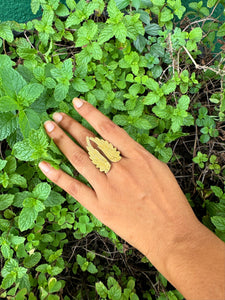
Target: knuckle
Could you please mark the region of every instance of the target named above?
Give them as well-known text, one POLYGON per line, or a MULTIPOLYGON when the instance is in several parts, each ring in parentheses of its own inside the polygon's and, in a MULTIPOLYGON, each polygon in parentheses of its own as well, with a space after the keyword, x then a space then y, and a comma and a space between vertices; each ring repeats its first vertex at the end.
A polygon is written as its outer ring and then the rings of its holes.
POLYGON ((75 198, 76 198, 79 193, 80 188, 79 183, 80 182, 75 182, 71 181, 66 188, 66 190, 69 194, 75 198))
POLYGON ((100 122, 99 126, 100 132, 104 133, 108 133, 108 134, 112 132, 113 131, 117 130, 118 126, 117 128, 117 125, 110 120, 105 120, 101 122, 100 122))
POLYGON ((51 175, 51 180, 55 183, 57 184, 62 181, 62 179, 63 173, 59 170, 53 170, 55 171, 51 172, 50 177, 51 175))
POLYGON ((85 152, 81 151, 76 151, 72 153, 71 158, 71 163, 75 165, 76 166, 80 167, 84 165, 85 165, 85 163, 87 159, 87 154, 85 152))

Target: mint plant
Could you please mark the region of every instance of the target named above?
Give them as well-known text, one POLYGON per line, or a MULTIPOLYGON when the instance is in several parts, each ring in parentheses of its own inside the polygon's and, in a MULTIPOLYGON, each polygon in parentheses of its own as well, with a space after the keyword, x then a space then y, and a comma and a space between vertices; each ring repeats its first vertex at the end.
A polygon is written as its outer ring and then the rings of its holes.
POLYGON ((202 2, 190 4, 197 21, 192 21, 180 0, 140 1, 100 0, 82 1, 67 0, 62 3, 57 0, 31 0, 31 8, 34 15, 40 8, 43 12, 41 19, 22 24, 10 21, 0 23, 0 200, 0 253, 2 262, 0 298, 5 299, 96 299, 158 299, 183 299, 182 295, 171 287, 146 258, 129 246, 98 220, 72 197, 48 180, 39 170, 38 163, 42 160, 48 161, 56 168, 60 168, 84 183, 89 184, 69 163, 43 129, 43 123, 57 111, 63 111, 94 132, 93 128, 74 111, 71 101, 74 97, 84 98, 124 129, 133 138, 159 159, 169 164, 199 218, 224 241, 224 147, 223 143, 225 106, 224 81, 224 54, 213 57, 208 48, 214 49, 215 40, 224 36, 224 25, 211 20, 210 8, 216 9, 219 1, 209 0, 206 7, 202 2), (15 31, 21 33, 17 36, 13 35, 15 31))

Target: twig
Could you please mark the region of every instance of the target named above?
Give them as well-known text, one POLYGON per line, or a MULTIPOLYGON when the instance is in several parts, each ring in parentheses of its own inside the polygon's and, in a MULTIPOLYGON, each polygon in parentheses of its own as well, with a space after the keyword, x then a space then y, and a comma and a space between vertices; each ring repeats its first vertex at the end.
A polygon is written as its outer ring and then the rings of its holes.
POLYGON ((188 55, 189 57, 192 61, 195 66, 196 69, 198 69, 202 70, 206 72, 208 70, 210 70, 219 75, 223 76, 225 75, 225 71, 221 70, 217 70, 207 66, 202 66, 196 63, 196 62, 188 50, 185 46, 182 46, 188 55))

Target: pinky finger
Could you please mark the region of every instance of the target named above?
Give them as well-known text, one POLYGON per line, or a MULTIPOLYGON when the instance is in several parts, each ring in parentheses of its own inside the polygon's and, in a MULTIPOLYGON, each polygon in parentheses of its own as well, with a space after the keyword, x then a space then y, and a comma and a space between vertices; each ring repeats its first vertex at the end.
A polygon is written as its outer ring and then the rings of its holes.
POLYGON ((73 178, 66 173, 61 170, 57 170, 50 165, 49 163, 43 161, 39 163, 39 167, 41 170, 45 175, 47 177, 53 182, 64 190, 73 197, 82 205, 95 215, 95 209, 97 201, 97 197, 95 191, 93 190, 89 187, 77 180, 73 178))

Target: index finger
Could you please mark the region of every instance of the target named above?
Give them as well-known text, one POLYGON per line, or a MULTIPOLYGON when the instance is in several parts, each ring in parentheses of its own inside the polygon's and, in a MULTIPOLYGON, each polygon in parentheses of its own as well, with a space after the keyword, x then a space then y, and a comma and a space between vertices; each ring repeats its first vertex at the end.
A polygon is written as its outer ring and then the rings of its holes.
POLYGON ((97 109, 89 103, 83 100, 84 99, 74 98, 73 103, 74 107, 81 116, 88 121, 88 122, 103 138, 110 142, 116 147, 117 147, 123 156, 127 157, 131 149, 131 146, 133 146, 137 143, 127 134, 127 132, 114 123, 97 109))

